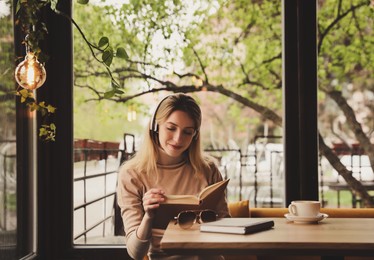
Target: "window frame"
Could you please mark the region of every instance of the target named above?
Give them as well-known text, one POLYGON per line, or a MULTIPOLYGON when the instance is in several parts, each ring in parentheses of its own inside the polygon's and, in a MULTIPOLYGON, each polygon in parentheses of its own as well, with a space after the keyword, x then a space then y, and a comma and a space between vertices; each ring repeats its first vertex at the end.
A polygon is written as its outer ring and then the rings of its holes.
MULTIPOLYGON (((36 239, 37 241, 37 228, 35 224, 37 219, 36 171, 36 137, 34 127, 36 123, 35 116, 35 112, 30 112, 27 107, 19 102, 18 98, 15 98, 16 116, 16 151, 17 173, 16 201, 17 213, 17 256, 21 259, 35 259, 37 256, 36 239)), ((13 26, 14 40, 14 49, 15 57, 20 57, 25 56, 25 47, 21 44, 25 37, 18 26, 13 26)), ((15 15, 16 12, 17 0, 13 0, 12 10, 15 15)))
MULTIPOLYGON (((55 142, 45 143, 38 140, 37 145, 37 231, 36 246, 37 258, 44 259, 102 259, 129 258, 124 245, 73 245, 73 71, 72 25, 66 18, 57 15, 47 7, 43 14, 48 30, 48 38, 42 43, 45 50, 51 58, 46 64, 47 80, 43 87, 38 90, 38 98, 58 107, 54 120, 57 127, 57 138, 55 142)), ((282 0, 283 15, 283 54, 284 140, 286 183, 286 205, 296 199, 318 199, 318 150, 317 127, 317 75, 316 24, 317 4, 316 0, 282 0)), ((30 141, 32 133, 35 137, 37 132, 31 132, 22 116, 25 110, 18 105, 17 130, 18 164, 24 166, 19 168, 23 181, 20 185, 20 191, 27 187, 30 180, 28 166, 30 159, 28 155, 30 141)), ((20 231, 29 230, 31 223, 27 221, 27 215, 22 213, 29 211, 30 204, 17 205, 25 208, 18 211, 20 231)), ((72 3, 71 1, 59 1, 58 9, 71 16, 72 3)), ((33 241, 33 237, 25 236, 20 243, 19 251, 24 251, 33 241)), ((19 49, 21 45, 21 37, 15 37, 15 45, 19 49)), ((20 196, 25 199, 27 193, 20 192, 20 196)))

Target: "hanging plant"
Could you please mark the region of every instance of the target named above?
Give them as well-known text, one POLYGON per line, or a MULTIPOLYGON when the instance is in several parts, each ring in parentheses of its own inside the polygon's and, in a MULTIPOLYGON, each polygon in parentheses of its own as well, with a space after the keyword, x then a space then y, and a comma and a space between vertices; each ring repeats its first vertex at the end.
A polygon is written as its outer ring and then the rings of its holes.
POLYGON ((46 78, 46 73, 44 67, 44 63, 48 60, 48 56, 44 54, 39 46, 39 42, 45 38, 47 34, 47 30, 45 24, 39 19, 41 9, 48 4, 48 1, 28 0, 21 0, 17 2, 16 11, 16 16, 15 25, 20 26, 22 31, 26 36, 22 44, 24 44, 26 49, 26 56, 23 62, 18 65, 15 71, 15 77, 18 84, 16 95, 20 97, 20 102, 25 104, 29 109, 31 111, 38 111, 41 115, 42 123, 39 129, 39 137, 44 141, 55 141, 56 131, 56 127, 54 123, 50 121, 50 116, 55 113, 56 108, 48 104, 44 101, 38 102, 35 97, 34 93, 35 89, 41 86, 44 82, 46 78))
MULTIPOLYGON (((119 84, 113 76, 110 67, 114 58, 116 57, 128 60, 128 55, 124 48, 120 47, 115 50, 110 44, 109 38, 105 36, 100 38, 96 45, 87 40, 82 30, 74 20, 70 16, 63 13, 58 10, 58 0, 18 0, 16 8, 16 18, 15 25, 20 26, 22 31, 26 36, 23 42, 26 48, 26 57, 24 62, 19 64, 15 72, 15 76, 19 85, 16 91, 16 95, 20 97, 20 102, 25 104, 31 111, 38 111, 41 115, 42 123, 39 129, 39 137, 44 141, 55 141, 56 133, 56 126, 51 120, 51 115, 55 113, 56 108, 50 104, 48 104, 44 101, 38 102, 35 97, 33 91, 44 83, 45 75, 43 76, 44 63, 47 62, 49 57, 40 49, 39 42, 47 37, 47 28, 45 23, 40 20, 40 13, 43 8, 49 8, 57 14, 62 16, 69 20, 78 30, 87 45, 96 61, 102 64, 105 68, 109 77, 111 78, 111 89, 106 92, 104 98, 110 98, 116 95, 120 95, 124 93, 124 87, 119 84), (34 68, 30 74, 27 70, 31 67, 27 62, 38 65, 41 72, 36 72, 34 68), (20 68, 21 64, 25 66, 20 68)), ((89 0, 78 0, 78 4, 88 4, 89 0)))

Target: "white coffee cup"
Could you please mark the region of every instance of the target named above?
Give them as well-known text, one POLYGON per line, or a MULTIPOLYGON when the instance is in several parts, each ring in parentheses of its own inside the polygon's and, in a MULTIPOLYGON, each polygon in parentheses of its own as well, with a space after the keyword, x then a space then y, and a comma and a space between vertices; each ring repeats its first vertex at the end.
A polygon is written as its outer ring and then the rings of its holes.
POLYGON ((289 211, 292 215, 302 217, 315 217, 319 215, 320 213, 320 203, 319 201, 305 200, 300 200, 296 201, 292 201, 288 208, 289 211))

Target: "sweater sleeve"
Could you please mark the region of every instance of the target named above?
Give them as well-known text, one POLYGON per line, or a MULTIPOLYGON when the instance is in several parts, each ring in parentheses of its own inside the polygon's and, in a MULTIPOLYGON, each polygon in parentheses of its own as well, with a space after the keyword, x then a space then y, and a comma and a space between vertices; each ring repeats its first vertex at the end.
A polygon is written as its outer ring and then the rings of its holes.
POLYGON ((126 247, 129 255, 134 259, 141 259, 147 254, 149 247, 150 243, 150 239, 146 240, 142 240, 138 238, 136 232, 141 222, 144 215, 144 212, 142 204, 142 199, 144 191, 144 186, 137 176, 137 175, 130 171, 122 168, 119 174, 117 192, 118 204, 121 210, 121 214, 124 226, 124 229, 126 237, 126 247))

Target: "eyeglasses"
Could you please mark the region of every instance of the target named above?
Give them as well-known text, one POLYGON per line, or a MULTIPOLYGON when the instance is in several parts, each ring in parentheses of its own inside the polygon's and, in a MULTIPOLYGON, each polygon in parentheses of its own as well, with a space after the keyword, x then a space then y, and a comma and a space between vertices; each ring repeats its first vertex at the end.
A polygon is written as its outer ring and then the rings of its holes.
POLYGON ((189 210, 180 212, 175 218, 176 222, 175 223, 176 226, 177 224, 183 229, 187 229, 191 227, 195 222, 202 223, 211 222, 217 220, 218 215, 215 211, 207 209, 208 210, 189 210))

